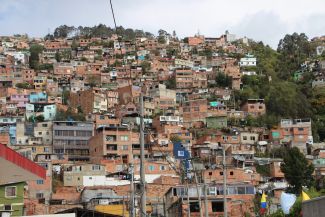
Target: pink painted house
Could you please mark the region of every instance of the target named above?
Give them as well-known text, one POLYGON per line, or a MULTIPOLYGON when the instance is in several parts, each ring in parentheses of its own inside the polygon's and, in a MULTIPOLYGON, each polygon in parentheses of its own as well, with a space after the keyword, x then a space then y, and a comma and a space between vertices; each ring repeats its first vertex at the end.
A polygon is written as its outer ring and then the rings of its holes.
POLYGON ((17 108, 24 108, 26 107, 26 103, 28 103, 29 99, 29 95, 27 94, 14 94, 10 96, 10 102, 17 103, 17 108))

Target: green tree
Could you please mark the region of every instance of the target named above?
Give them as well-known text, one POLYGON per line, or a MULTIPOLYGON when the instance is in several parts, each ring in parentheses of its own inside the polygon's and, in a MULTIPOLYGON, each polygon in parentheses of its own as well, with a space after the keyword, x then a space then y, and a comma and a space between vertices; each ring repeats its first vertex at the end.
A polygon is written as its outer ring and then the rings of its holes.
POLYGON ((146 74, 150 71, 151 67, 151 63, 147 61, 142 61, 141 64, 142 70, 144 74, 146 74))
POLYGON ((61 56, 60 52, 56 52, 55 54, 55 58, 57 62, 61 62, 61 56))
POLYGON ((284 38, 280 40, 277 50, 279 53, 279 74, 280 78, 284 79, 288 79, 291 77, 291 73, 299 69, 301 64, 312 54, 312 47, 311 47, 307 36, 303 33, 297 34, 299 33, 294 33, 291 35, 287 34, 284 38))
POLYGON ((40 64, 38 67, 39 70, 47 70, 48 71, 53 70, 53 64, 50 64, 46 63, 44 64, 40 64))
POLYGON ((312 111, 310 103, 304 94, 298 89, 297 85, 291 82, 286 82, 278 81, 273 83, 270 88, 266 97, 266 103, 267 111, 272 114, 282 117, 289 118, 309 118, 311 115, 311 111, 312 111))
POLYGON ((166 88, 171 89, 176 89, 176 78, 174 77, 171 78, 166 81, 166 88))
POLYGON ((67 105, 69 100, 70 95, 70 91, 66 90, 65 89, 62 93, 62 103, 65 105, 67 105))
POLYGON ((31 68, 37 70, 39 65, 39 54, 42 53, 43 50, 43 46, 38 44, 32 44, 30 47, 30 54, 29 63, 31 68))
POLYGON ((24 82, 26 83, 17 83, 16 86, 17 88, 26 89, 32 89, 33 87, 30 83, 24 82))
POLYGON ((100 77, 92 75, 88 77, 87 80, 90 87, 96 87, 99 83, 100 85, 100 77))
POLYGON ((216 80, 217 86, 222 87, 231 87, 232 85, 232 78, 227 75, 223 74, 225 73, 219 72, 218 72, 216 76, 216 80))
POLYGON ((263 42, 250 42, 250 49, 247 51, 252 53, 257 59, 257 64, 256 69, 257 73, 266 75, 271 77, 274 78, 278 75, 276 73, 278 62, 278 53, 270 47, 268 45, 264 45, 263 42))
POLYGON ((54 37, 57 38, 66 38, 69 34, 75 30, 77 29, 73 26, 62 25, 58 27, 54 30, 54 37))
POLYGON ((167 43, 166 42, 166 36, 169 34, 164 30, 160 29, 158 32, 158 43, 163 44, 167 43))
POLYGON ((294 193, 298 195, 301 194, 302 188, 304 186, 308 187, 308 188, 312 186, 314 180, 313 179, 312 175, 314 171, 314 166, 310 163, 308 161, 305 157, 303 153, 301 153, 299 149, 295 147, 293 148, 288 149, 283 159, 283 163, 281 165, 281 170, 284 174, 286 179, 290 185, 289 190, 294 193))

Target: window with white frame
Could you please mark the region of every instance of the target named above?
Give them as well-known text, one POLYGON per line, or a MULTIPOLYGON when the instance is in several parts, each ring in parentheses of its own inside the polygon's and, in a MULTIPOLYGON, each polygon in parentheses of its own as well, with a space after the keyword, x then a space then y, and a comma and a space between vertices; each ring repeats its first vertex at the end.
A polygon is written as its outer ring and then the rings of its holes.
POLYGON ((93 171, 99 171, 100 169, 100 165, 93 165, 92 168, 93 171))
POLYGON ((120 140, 123 141, 128 141, 129 140, 129 136, 125 135, 124 136, 120 136, 120 140))
POLYGON ((6 187, 5 188, 5 196, 6 198, 11 197, 16 197, 17 195, 17 187, 15 186, 8 186, 6 187))
POLYGON ((44 184, 44 180, 36 180, 36 183, 39 185, 44 184))

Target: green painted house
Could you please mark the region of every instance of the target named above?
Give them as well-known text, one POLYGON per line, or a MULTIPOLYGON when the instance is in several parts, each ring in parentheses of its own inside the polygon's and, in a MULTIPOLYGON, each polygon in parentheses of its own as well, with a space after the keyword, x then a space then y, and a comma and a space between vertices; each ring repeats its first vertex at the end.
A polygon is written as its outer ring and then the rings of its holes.
POLYGON ((7 211, 11 213, 11 216, 22 216, 23 214, 24 200, 24 186, 27 184, 24 182, 18 182, 20 183, 16 183, 6 184, 0 185, 0 215, 2 211, 3 212, 7 212, 7 211))

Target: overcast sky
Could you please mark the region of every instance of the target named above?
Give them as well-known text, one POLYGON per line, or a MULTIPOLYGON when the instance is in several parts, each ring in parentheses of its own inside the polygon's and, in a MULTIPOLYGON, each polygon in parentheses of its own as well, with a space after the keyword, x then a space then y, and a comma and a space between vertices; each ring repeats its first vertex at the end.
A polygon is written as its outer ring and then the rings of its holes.
MULTIPOLYGON (((115 12, 117 24, 126 27, 141 29, 156 34, 160 28, 171 33, 174 29, 179 37, 194 35, 198 32, 210 37, 218 37, 227 30, 239 36, 245 36, 257 40, 261 40, 275 48, 279 40, 287 33, 304 32, 311 38, 315 36, 325 35, 325 0, 112 0, 115 12)), ((49 31, 53 32, 56 27, 63 24, 78 26, 91 26, 102 23, 113 27, 113 22, 109 4, 109 0, 0 0, 0 35, 11 35, 17 33, 26 33, 31 36, 45 36, 49 31)))

